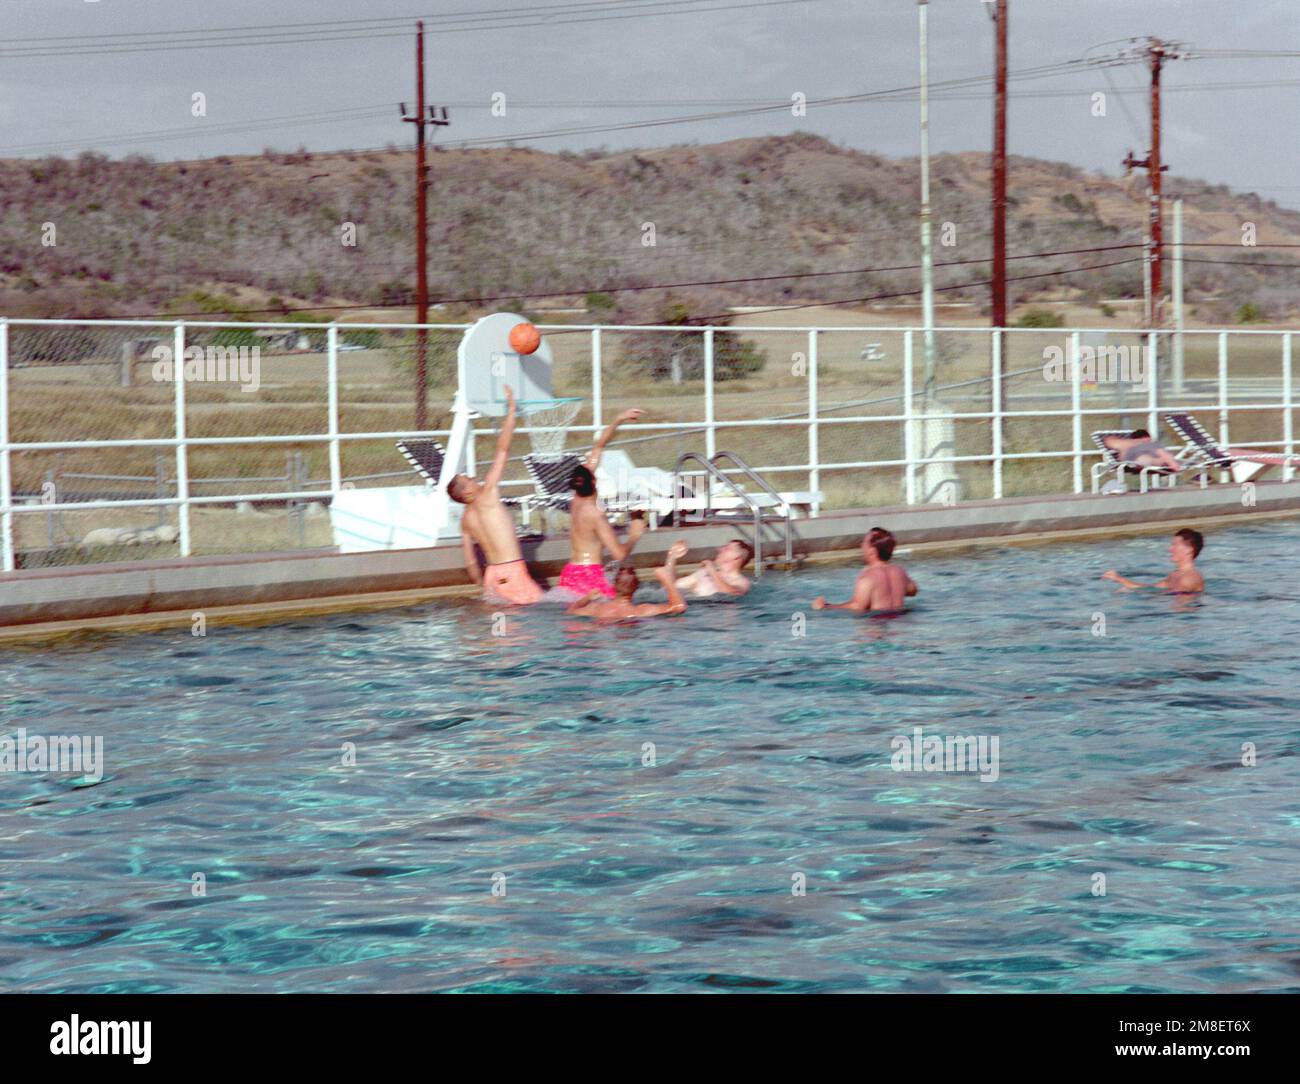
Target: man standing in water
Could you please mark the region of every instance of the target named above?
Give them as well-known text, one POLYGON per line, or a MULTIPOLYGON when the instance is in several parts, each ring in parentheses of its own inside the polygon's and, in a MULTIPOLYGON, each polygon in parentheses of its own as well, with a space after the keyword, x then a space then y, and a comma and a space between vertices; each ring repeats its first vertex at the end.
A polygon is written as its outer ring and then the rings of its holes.
POLYGON ((1141 584, 1123 577, 1114 570, 1106 571, 1101 578, 1115 582, 1127 589, 1136 589, 1152 587, 1182 594, 1192 594, 1204 592, 1204 581, 1200 572, 1195 566, 1195 561, 1203 547, 1204 541, 1202 534, 1194 529, 1183 528, 1175 532, 1169 548, 1169 555, 1176 570, 1154 585, 1141 584))
POLYGON ((821 595, 812 602, 813 610, 838 609, 860 612, 901 612, 905 607, 905 598, 918 594, 918 588, 903 568, 889 563, 897 541, 892 533, 882 527, 873 527, 864 539, 862 546, 865 568, 858 574, 852 598, 845 603, 829 604, 821 595))
POLYGON ((568 607, 568 614, 595 618, 600 621, 612 621, 684 613, 688 607, 677 586, 676 564, 689 551, 687 543, 680 540, 673 543, 668 552, 665 564, 655 570, 655 576, 667 591, 667 603, 636 604, 633 599, 639 585, 637 574, 629 565, 620 567, 615 577, 615 598, 602 598, 602 592, 594 589, 568 607))
POLYGON ((507 414, 498 437, 493 461, 482 482, 460 473, 448 483, 447 491, 450 498, 466 506, 461 523, 465 565, 472 581, 483 586, 484 596, 489 602, 525 605, 539 602, 544 593, 541 587, 530 575, 524 562, 511 514, 501 502, 499 484, 508 462, 509 450, 516 424, 516 406, 513 390, 506 386, 507 414), (480 572, 474 543, 481 547, 488 561, 487 568, 480 572))
POLYGON ((569 482, 573 495, 570 505, 570 531, 571 555, 561 574, 559 586, 580 596, 595 590, 607 598, 615 597, 615 590, 607 581, 604 570, 603 552, 607 551, 618 561, 624 560, 647 528, 644 515, 634 516, 629 524, 627 544, 620 543, 596 497, 596 482, 594 472, 609 441, 622 423, 636 421, 645 412, 636 408, 623 411, 603 432, 594 444, 584 463, 574 468, 569 482))

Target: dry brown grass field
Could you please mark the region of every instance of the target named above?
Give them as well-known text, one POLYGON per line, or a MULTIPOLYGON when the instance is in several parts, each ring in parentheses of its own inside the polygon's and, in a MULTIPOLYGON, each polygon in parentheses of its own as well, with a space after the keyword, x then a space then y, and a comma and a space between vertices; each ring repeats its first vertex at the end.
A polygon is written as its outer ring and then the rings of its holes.
MULTIPOLYGON (((810 308, 736 315, 737 336, 764 355, 760 371, 715 384, 714 415, 717 423, 783 419, 781 426, 718 426, 715 446, 738 452, 784 489, 809 488, 809 335, 803 324, 819 326, 817 398, 819 483, 828 508, 892 505, 903 500, 902 467, 836 468, 833 464, 903 459, 905 430, 900 420, 835 422, 839 419, 902 414, 904 338, 902 332, 861 330, 867 324, 899 326, 919 315, 908 308, 858 311, 810 308)), ((149 361, 136 362, 132 387, 117 387, 116 338, 80 363, 16 368, 11 383, 13 440, 168 439, 174 426, 174 386, 153 380, 149 361)), ((257 390, 241 390, 237 383, 186 382, 186 426, 190 438, 325 433, 327 428, 326 355, 316 352, 264 355, 257 390)), ((705 394, 702 380, 653 380, 637 369, 636 343, 645 333, 602 329, 602 417, 634 405, 647 410, 646 423, 667 425, 664 431, 625 432, 620 444, 637 464, 672 469, 682 451, 704 451, 705 394)), ((174 455, 167 447, 13 453, 15 490, 35 495, 51 479, 61 501, 91 494, 168 495, 174 455), (135 476, 135 481, 81 478, 76 475, 135 476)), ((292 492, 304 478, 320 484, 329 478, 326 444, 297 442, 277 445, 235 444, 190 448, 188 460, 192 494, 292 492)), ((340 428, 345 433, 411 428, 411 346, 405 333, 387 332, 384 346, 340 352, 340 428)), ((1065 331, 1048 329, 1010 333, 1006 370, 1028 372, 1008 379, 1009 409, 1029 414, 1004 421, 1007 452, 1065 451, 1074 447, 1071 421, 1040 412, 1069 408, 1068 392, 1046 385, 1041 374, 1045 346, 1067 344, 1065 331)), ((292 515, 281 505, 266 503, 244 513, 225 507, 196 509, 191 523, 196 553, 326 546, 331 542, 327 517, 292 515)), ((948 329, 936 333, 938 384, 959 386, 942 394, 944 409, 956 413, 990 410, 989 335, 973 311, 955 307, 939 312, 948 329)), ((37 512, 17 516, 19 549, 38 550, 70 545, 95 527, 151 525, 160 519, 153 508, 49 515, 37 512)), ((556 358, 556 393, 587 398, 575 426, 591 424, 591 334, 559 327, 547 334, 556 358)), ((359 485, 406 485, 415 482, 390 440, 344 441, 342 473, 359 485)), ((1013 460, 1004 467, 1003 486, 1007 496, 1065 492, 1073 487, 1073 459, 1067 458, 1013 460)), ((1278 379, 1282 347, 1278 336, 1233 334, 1228 338, 1231 376, 1278 379)), ((1145 393, 1121 396, 1113 385, 1084 386, 1082 405, 1110 412, 1084 421, 1084 448, 1088 430, 1146 423, 1145 393)), ((433 427, 449 426, 456 331, 433 332, 429 402, 433 427)), ((1281 410, 1233 413, 1232 434, 1235 441, 1282 441, 1281 410)), ((1217 335, 1188 335, 1185 350, 1188 380, 1213 380, 1218 373, 1217 335)), ((986 419, 957 420, 952 455, 988 456, 992 428, 986 419)), ((992 496, 992 468, 987 461, 956 465, 967 500, 992 496)), ((1105 327, 1093 308, 1063 305, 1062 319, 1105 327)), ((913 390, 918 410, 922 383, 922 340, 918 331, 913 340, 913 390)), ((1201 403, 1207 424, 1216 422, 1215 398, 1198 391, 1188 402, 1201 403)), ((1140 337, 1119 327, 1104 336, 1108 343, 1137 345, 1140 337)), ((489 453, 492 431, 482 422, 474 447, 480 458, 489 453)), ((79 559, 144 555, 145 550, 81 554, 79 559)), ((573 432, 569 446, 589 444, 589 435, 573 432)), ((528 451, 528 437, 520 435, 515 453, 528 451)), ((522 464, 514 463, 510 476, 523 480, 522 464)))

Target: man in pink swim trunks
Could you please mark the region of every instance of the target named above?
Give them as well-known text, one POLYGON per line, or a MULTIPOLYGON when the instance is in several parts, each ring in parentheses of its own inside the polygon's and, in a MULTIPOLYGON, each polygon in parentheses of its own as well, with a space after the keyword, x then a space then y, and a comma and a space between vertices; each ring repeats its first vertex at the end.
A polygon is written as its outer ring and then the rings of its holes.
POLYGON ((485 600, 495 603, 527 605, 540 601, 544 594, 543 589, 530 575, 523 559, 512 517, 500 500, 499 483, 507 465, 510 444, 516 425, 515 399, 512 389, 505 388, 508 412, 499 434, 492 464, 482 482, 460 473, 448 484, 447 492, 452 499, 466 506, 462 520, 462 541, 466 568, 472 581, 483 586, 485 600), (488 561, 486 569, 480 571, 474 543, 483 549, 488 561))
POLYGON ((559 586, 581 597, 598 590, 605 598, 613 598, 616 592, 605 576, 603 554, 607 550, 618 561, 624 561, 647 527, 644 516, 633 518, 629 524, 627 544, 620 542, 609 523, 596 495, 595 471, 605 447, 621 423, 638 420, 644 412, 639 409, 631 409, 623 412, 607 427, 594 444, 584 463, 574 469, 571 479, 570 531, 571 555, 561 574, 559 586))
POLYGON ((639 585, 639 579, 634 569, 626 565, 621 566, 616 575, 616 592, 614 598, 601 597, 602 593, 594 590, 584 597, 574 601, 567 609, 568 614, 593 618, 602 622, 615 622, 641 618, 685 613, 688 605, 677 586, 677 562, 689 552, 686 541, 677 540, 669 549, 664 565, 655 570, 655 576, 665 589, 667 602, 638 604, 633 600, 639 585))

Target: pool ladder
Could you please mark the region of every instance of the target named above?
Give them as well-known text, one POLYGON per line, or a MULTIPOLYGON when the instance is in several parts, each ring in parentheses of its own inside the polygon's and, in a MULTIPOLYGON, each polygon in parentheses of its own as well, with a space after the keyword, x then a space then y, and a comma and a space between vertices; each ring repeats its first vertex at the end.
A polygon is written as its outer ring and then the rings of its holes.
POLYGON ((765 524, 784 524, 784 567, 793 567, 793 518, 790 506, 771 485, 737 454, 720 449, 710 459, 697 452, 687 452, 679 456, 674 469, 673 492, 674 496, 673 523, 680 523, 679 504, 684 482, 683 465, 693 461, 703 467, 705 507, 698 511, 703 522, 736 522, 737 516, 712 508, 712 482, 719 481, 747 505, 753 518, 753 541, 756 576, 761 576, 763 569, 763 528, 765 524), (761 504, 748 492, 729 477, 718 463, 727 460, 756 486, 773 499, 781 515, 765 515, 761 504))

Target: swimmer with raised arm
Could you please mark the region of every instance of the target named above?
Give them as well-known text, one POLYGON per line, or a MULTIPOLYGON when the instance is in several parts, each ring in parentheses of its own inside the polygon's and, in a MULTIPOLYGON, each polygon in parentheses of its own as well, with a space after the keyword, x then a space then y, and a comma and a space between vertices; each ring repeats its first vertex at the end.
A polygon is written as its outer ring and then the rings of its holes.
POLYGON ((623 543, 617 537, 597 499, 594 472, 609 441, 622 423, 637 421, 645 412, 636 408, 623 411, 600 435, 583 463, 574 469, 571 476, 570 531, 571 555, 561 574, 559 586, 581 596, 595 590, 608 599, 615 597, 615 588, 607 581, 604 569, 603 554, 607 550, 617 562, 625 559, 646 529, 645 515, 634 515, 629 524, 627 542, 623 543))
POLYGON ((701 598, 717 595, 739 596, 748 593, 752 583, 743 571, 753 557, 754 549, 747 541, 734 539, 721 547, 713 558, 702 561, 696 571, 679 579, 677 583, 678 588, 701 598))
POLYGON ((846 602, 837 604, 829 603, 821 595, 812 602, 813 610, 836 609, 863 612, 899 612, 905 609, 905 599, 916 595, 919 590, 903 567, 889 563, 897 541, 893 534, 884 528, 875 527, 864 537, 862 548, 865 567, 857 577, 852 598, 846 602))
POLYGON ((670 547, 665 564, 655 570, 655 576, 664 587, 667 594, 667 603, 636 604, 633 599, 640 583, 635 570, 625 565, 620 567, 615 577, 615 597, 610 599, 603 598, 599 590, 593 590, 569 606, 567 610, 569 614, 593 618, 600 621, 614 621, 684 613, 688 606, 677 586, 676 564, 688 551, 687 543, 679 540, 670 547))
POLYGON ((1203 548, 1204 541, 1202 533, 1190 528, 1182 528, 1174 534, 1169 549, 1170 558, 1175 567, 1173 572, 1153 585, 1143 584, 1127 579, 1114 570, 1106 571, 1101 578, 1117 583, 1124 589, 1139 589, 1151 587, 1181 594, 1196 594, 1204 591, 1204 578, 1194 563, 1203 548))
POLYGON ((465 566, 472 582, 482 585, 485 599, 494 603, 526 605, 540 601, 544 593, 541 587, 530 575, 523 559, 512 516, 500 500, 499 484, 509 459, 509 450, 516 424, 516 407, 513 389, 505 387, 508 410, 499 434, 492 463, 482 481, 460 473, 448 483, 447 492, 450 498, 466 506, 461 523, 465 566), (482 548, 488 563, 486 569, 480 571, 474 543, 482 548))

